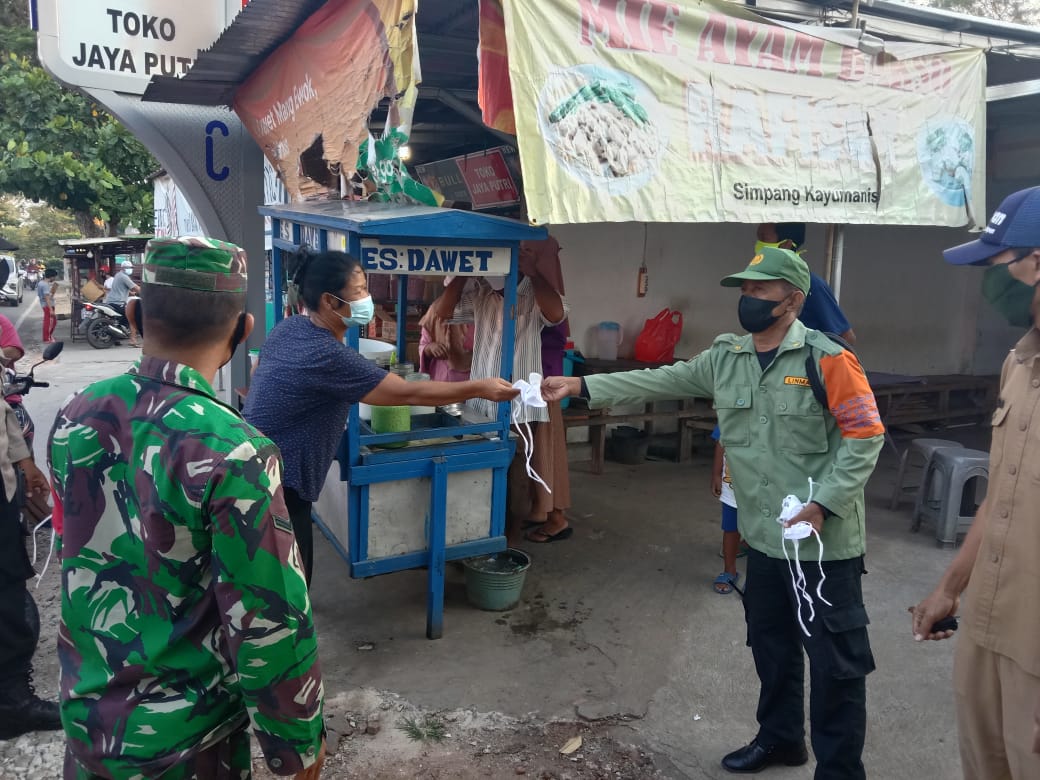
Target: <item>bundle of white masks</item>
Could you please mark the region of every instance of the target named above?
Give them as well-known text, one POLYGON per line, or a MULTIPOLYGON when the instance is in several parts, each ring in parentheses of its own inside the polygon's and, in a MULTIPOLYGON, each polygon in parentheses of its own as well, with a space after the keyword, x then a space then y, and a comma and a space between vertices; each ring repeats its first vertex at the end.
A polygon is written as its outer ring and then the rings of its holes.
POLYGON ((552 493, 551 489, 532 467, 531 462, 534 446, 534 436, 528 423, 519 421, 519 413, 524 408, 546 408, 546 403, 542 397, 540 389, 543 377, 537 373, 531 373, 528 381, 521 379, 514 382, 513 387, 520 391, 520 395, 513 400, 511 407, 512 420, 520 437, 524 442, 526 453, 525 462, 526 472, 529 477, 541 485, 548 493, 552 493))
POLYGON ((811 636, 802 617, 802 600, 807 604, 810 624, 815 618, 815 609, 813 599, 807 588, 807 582, 799 557, 799 546, 801 540, 815 534, 819 545, 818 565, 820 570, 820 578, 816 590, 816 597, 827 606, 833 605, 822 596, 822 587, 826 577, 822 567, 823 545, 822 539, 811 523, 804 521, 799 522, 789 527, 784 527, 784 523, 797 516, 812 499, 814 487, 813 479, 809 477, 809 496, 804 504, 794 495, 788 495, 783 500, 780 514, 776 519, 781 526, 781 544, 791 575, 792 583, 797 603, 797 616, 801 629, 807 637, 811 636), (794 550, 793 564, 787 550, 786 544, 788 540, 792 541, 794 550))

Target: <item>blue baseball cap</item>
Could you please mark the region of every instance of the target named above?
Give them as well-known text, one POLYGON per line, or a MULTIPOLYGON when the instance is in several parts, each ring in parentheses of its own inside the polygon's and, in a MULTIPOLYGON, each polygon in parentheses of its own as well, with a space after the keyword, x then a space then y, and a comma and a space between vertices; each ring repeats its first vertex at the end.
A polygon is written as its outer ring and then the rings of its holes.
POLYGON ((1016 192, 1004 199, 991 218, 979 239, 944 250, 943 254, 946 262, 957 265, 985 265, 988 259, 1009 248, 1021 248, 1040 247, 1040 185, 1016 192))

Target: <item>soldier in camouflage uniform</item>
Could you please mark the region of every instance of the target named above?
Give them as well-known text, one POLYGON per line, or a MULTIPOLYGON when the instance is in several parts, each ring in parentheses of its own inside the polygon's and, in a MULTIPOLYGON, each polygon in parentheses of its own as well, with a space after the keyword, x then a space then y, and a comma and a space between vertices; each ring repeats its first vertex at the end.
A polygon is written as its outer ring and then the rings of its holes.
POLYGON ((297 548, 283 499, 280 455, 275 445, 214 396, 212 379, 252 328, 252 317, 244 313, 246 278, 245 254, 239 247, 210 239, 182 238, 149 241, 143 273, 145 338, 143 358, 123 375, 91 384, 68 400, 57 416, 50 443, 50 462, 62 530, 62 617, 59 635, 62 719, 67 738, 65 778, 142 778, 223 780, 250 777, 249 729, 255 734, 271 771, 316 779, 323 755, 323 689, 311 610, 297 548))

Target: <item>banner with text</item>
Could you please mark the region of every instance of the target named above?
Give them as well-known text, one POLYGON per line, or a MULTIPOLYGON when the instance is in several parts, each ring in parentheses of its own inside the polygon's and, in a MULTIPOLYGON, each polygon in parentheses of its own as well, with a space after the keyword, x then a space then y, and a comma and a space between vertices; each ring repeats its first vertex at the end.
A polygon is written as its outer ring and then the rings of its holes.
POLYGON ((405 246, 383 244, 375 239, 363 239, 361 243, 361 263, 366 272, 429 275, 504 275, 509 273, 511 260, 511 248, 494 246, 455 247, 409 245, 405 246))
POLYGON ((537 223, 576 223, 601 221, 730 222, 788 221, 959 226, 985 219, 985 52, 886 42, 884 54, 875 55, 771 22, 720 0, 706 0, 695 5, 653 0, 513 0, 504 4, 511 81, 529 216, 537 223))
POLYGON ((329 0, 253 72, 235 94, 234 109, 271 162, 294 200, 331 186, 338 189, 338 173, 351 174, 357 162, 359 148, 369 139, 368 120, 374 107, 384 98, 391 99, 391 125, 407 136, 419 77, 414 34, 415 0, 329 0), (305 171, 303 161, 313 156, 313 168, 305 171))

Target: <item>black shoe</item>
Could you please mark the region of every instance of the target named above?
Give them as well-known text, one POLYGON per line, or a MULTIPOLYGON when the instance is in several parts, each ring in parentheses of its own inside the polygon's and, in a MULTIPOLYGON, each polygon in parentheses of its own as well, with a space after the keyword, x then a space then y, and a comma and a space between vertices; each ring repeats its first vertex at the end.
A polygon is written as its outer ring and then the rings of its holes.
POLYGON ((14 681, 9 679, 4 681, 6 690, 0 693, 0 740, 12 739, 32 731, 53 731, 62 729, 59 706, 56 702, 45 701, 36 696, 30 675, 21 675, 14 681))
POLYGON ((737 773, 756 773, 772 765, 801 766, 808 762, 808 754, 804 743, 787 745, 762 745, 756 737, 750 744, 727 755, 723 758, 721 763, 723 768, 730 772, 737 773))

